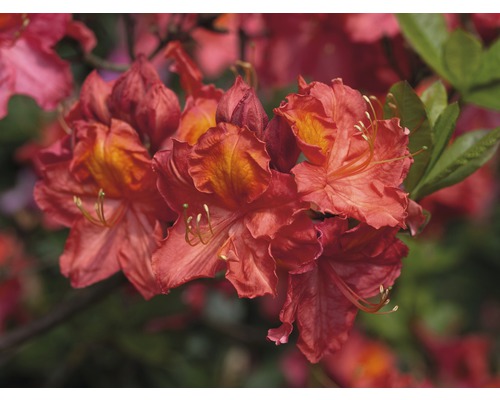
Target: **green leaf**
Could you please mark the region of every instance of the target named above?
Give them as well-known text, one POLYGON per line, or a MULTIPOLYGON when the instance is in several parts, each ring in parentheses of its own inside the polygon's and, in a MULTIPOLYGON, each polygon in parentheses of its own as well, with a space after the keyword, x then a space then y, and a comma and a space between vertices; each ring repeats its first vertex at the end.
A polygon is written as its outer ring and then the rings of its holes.
POLYGON ((448 103, 447 98, 447 93, 446 89, 441 81, 436 81, 423 92, 420 97, 425 106, 429 120, 433 126, 439 116, 447 106, 448 103))
POLYGON ((490 131, 480 130, 467 133, 461 136, 451 145, 445 150, 430 173, 426 176, 425 180, 415 190, 412 194, 412 198, 417 200, 434 192, 445 187, 453 185, 463 180, 474 172, 487 162, 497 150, 500 139, 500 127, 490 131))
POLYGON ((480 41, 470 34, 460 29, 456 29, 450 36, 443 46, 443 64, 445 68, 445 76, 460 90, 466 92, 476 78, 476 73, 480 68, 482 61, 482 45, 480 41))
POLYGON ((481 65, 474 78, 474 85, 480 85, 491 82, 491 81, 500 79, 500 39, 495 42, 485 51, 483 53, 481 65))
POLYGON ((402 125, 410 130, 410 138, 409 147, 411 154, 419 151, 426 146, 428 150, 421 153, 416 156, 404 183, 406 191, 410 192, 418 184, 426 169, 430 159, 434 141, 431 126, 424 105, 418 96, 407 82, 399 82, 392 86, 386 100, 384 111, 385 118, 396 117, 400 118, 402 125))
POLYGON ((437 120, 434 129, 434 139, 435 137, 434 147, 432 151, 431 158, 427 169, 429 172, 436 163, 445 149, 455 129, 457 119, 458 119, 460 109, 457 103, 455 102, 446 107, 437 120))
POLYGON ((467 93, 464 94, 464 100, 468 103, 472 103, 482 107, 496 110, 500 110, 500 79, 496 81, 486 84, 482 86, 475 87, 467 93))
POLYGON ((441 56, 442 46, 448 37, 446 22, 442 14, 398 14, 397 18, 404 36, 407 40, 426 63, 440 75, 446 77, 442 63, 441 56))

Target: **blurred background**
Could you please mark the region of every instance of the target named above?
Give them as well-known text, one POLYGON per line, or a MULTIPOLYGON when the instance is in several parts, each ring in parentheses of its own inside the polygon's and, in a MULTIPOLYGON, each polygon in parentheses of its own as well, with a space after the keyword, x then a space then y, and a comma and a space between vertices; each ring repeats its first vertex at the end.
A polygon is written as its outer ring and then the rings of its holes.
MULTIPOLYGON (((38 151, 61 135, 60 111, 42 111, 32 98, 15 94, 8 103, 8 114, 0 122, 0 387, 500 387, 500 220, 498 155, 462 183, 437 192, 420 202, 432 216, 425 230, 416 237, 400 235, 411 250, 391 294, 391 304, 398 305, 399 311, 385 315, 358 314, 355 328, 343 350, 312 366, 294 346, 296 332, 292 333, 290 343, 277 347, 266 339, 267 330, 279 325, 278 315, 283 299, 238 299, 232 286, 222 279, 196 281, 146 302, 120 275, 85 289, 72 289, 67 279, 60 274, 58 261, 69 231, 49 222, 33 202, 33 187, 37 179, 33 159, 38 151), (13 334, 34 323, 40 331, 28 333, 19 345, 8 344, 13 334), (37 326, 41 318, 46 326, 37 326)), ((229 67, 238 58, 253 63, 259 82, 259 95, 269 115, 286 94, 297 91, 296 75, 327 82, 336 77, 364 92, 383 97, 393 83, 405 79, 416 89, 434 76, 432 72, 405 41, 392 15, 271 15, 205 15, 196 18, 197 28, 189 30, 188 47, 205 75, 205 80, 227 90, 235 78, 229 67)), ((134 52, 152 52, 158 45, 158 33, 166 16, 132 15, 73 15, 73 19, 86 24, 98 39, 92 54, 114 63, 129 63, 126 21, 134 21, 134 52)), ((75 83, 71 98, 77 98, 79 86, 95 66, 84 56, 76 40, 65 37, 54 46, 59 56, 70 64, 75 83)), ((500 113, 463 103, 455 135, 474 129, 500 127, 500 113)), ((500 18, 491 16, 447 15, 451 27, 461 25, 491 44, 499 35, 500 18)), ((180 86, 159 53, 153 58, 168 87, 178 91, 180 86)), ((100 68, 100 73, 109 81, 120 73, 100 68)))

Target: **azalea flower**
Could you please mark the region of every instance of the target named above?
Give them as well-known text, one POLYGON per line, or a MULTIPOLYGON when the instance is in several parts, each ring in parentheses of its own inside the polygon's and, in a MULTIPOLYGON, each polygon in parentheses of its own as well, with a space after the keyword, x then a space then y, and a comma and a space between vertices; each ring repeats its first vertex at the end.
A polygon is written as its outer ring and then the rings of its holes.
POLYGON ((398 119, 378 120, 374 109, 370 100, 337 79, 329 86, 316 81, 306 86, 304 81, 300 80, 300 93, 287 96, 287 102, 275 109, 275 113, 285 118, 290 125, 297 139, 298 145, 308 160, 300 163, 292 169, 303 200, 311 202, 314 209, 318 211, 356 219, 377 228, 385 226, 399 226, 404 228, 407 214, 408 194, 400 188, 412 162, 407 148, 409 131, 401 127, 398 119))
POLYGON ((53 109, 72 92, 72 77, 69 64, 61 59, 53 49, 54 45, 65 35, 67 26, 71 18, 70 14, 0 14, 0 119, 6 115, 9 98, 15 94, 21 94, 29 96, 35 99, 39 106, 46 110, 53 109))
POLYGON ((426 380, 420 382, 410 374, 401 372, 398 366, 398 359, 393 350, 381 341, 371 339, 359 331, 354 330, 350 335, 349 339, 341 350, 324 358, 321 363, 326 372, 334 381, 342 387, 357 388, 386 388, 409 387, 430 387, 430 382, 426 380))
POLYGON ((407 247, 395 237, 398 228, 385 227, 377 230, 364 223, 348 230, 348 220, 335 217, 326 219, 315 226, 321 234, 320 240, 323 250, 321 256, 314 262, 290 273, 289 278, 287 298, 280 314, 281 327, 269 330, 268 338, 278 345, 287 342, 293 328, 292 323, 296 322, 299 332, 297 345, 310 362, 317 362, 323 357, 340 349, 347 338, 358 310, 373 313, 379 312, 388 302, 389 288, 400 274, 401 260, 407 253, 407 247), (381 298, 375 303, 366 300, 379 293, 381 298))
POLYGON ((156 177, 151 168, 151 158, 142 144, 136 131, 124 122, 112 119, 109 126, 94 122, 78 122, 74 124, 74 132, 41 153, 40 157, 42 180, 36 184, 34 195, 39 206, 56 221, 71 228, 60 263, 62 273, 69 277, 74 287, 83 287, 104 279, 121 270, 146 299, 161 291, 151 271, 151 254, 156 246, 155 228, 160 221, 168 221, 171 217, 155 186, 156 177))
POLYGON ((270 159, 265 150, 265 143, 257 139, 251 130, 228 123, 219 123, 217 127, 209 129, 193 146, 174 140, 172 149, 157 153, 154 158, 154 167, 159 175, 158 188, 169 206, 180 215, 159 248, 153 255, 153 268, 164 293, 191 280, 204 277, 214 277, 216 273, 226 268, 226 277, 236 289, 240 297, 253 297, 276 293, 277 278, 275 261, 270 253, 270 244, 280 228, 293 222, 298 211, 305 208, 304 204, 298 201, 293 177, 270 169, 269 164, 270 159))

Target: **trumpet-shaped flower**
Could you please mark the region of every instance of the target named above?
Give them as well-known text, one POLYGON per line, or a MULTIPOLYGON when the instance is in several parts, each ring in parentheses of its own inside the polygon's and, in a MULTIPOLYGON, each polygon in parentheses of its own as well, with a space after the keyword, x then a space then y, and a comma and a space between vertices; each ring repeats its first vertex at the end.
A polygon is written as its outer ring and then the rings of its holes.
POLYGON ((41 154, 43 180, 38 183, 35 189, 35 198, 39 206, 58 222, 71 228, 60 262, 62 273, 69 277, 74 287, 83 287, 104 279, 121 269, 144 297, 148 298, 160 291, 151 271, 151 254, 156 246, 155 228, 159 220, 168 220, 167 209, 155 187, 156 177, 151 168, 151 160, 134 129, 122 121, 111 120, 109 127, 98 123, 78 122, 74 124, 74 136, 68 136, 41 154))
POLYGON ((330 86, 317 82, 307 85, 302 80, 300 93, 287 96, 288 101, 274 111, 286 119, 290 125, 296 137, 298 145, 308 160, 299 164, 292 169, 303 200, 309 201, 319 211, 356 219, 377 228, 384 226, 396 226, 405 227, 405 219, 407 215, 408 195, 400 187, 408 171, 412 161, 407 148, 408 140, 408 131, 402 128, 397 119, 378 120, 370 100, 337 79, 330 86))
POLYGON ((299 202, 293 177, 269 169, 269 156, 265 150, 265 144, 250 130, 227 123, 221 123, 210 129, 193 146, 174 140, 172 149, 157 153, 154 158, 154 168, 159 173, 158 187, 169 206, 180 215, 159 248, 153 255, 153 268, 164 292, 196 278, 213 277, 218 272, 226 268, 226 277, 235 287, 240 297, 253 297, 276 293, 276 263, 270 252, 270 245, 280 228, 294 222, 298 211, 305 208, 303 203, 299 202))
POLYGON ((387 227, 377 230, 365 224, 360 224, 348 230, 348 220, 336 218, 327 219, 316 226, 321 235, 320 240, 324 251, 312 267, 308 267, 290 274, 287 298, 280 314, 280 318, 283 324, 278 328, 269 330, 268 338, 278 344, 286 343, 292 330, 292 325, 295 320, 299 331, 298 347, 311 362, 317 362, 325 355, 338 350, 347 339, 348 333, 353 324, 358 309, 368 312, 377 312, 388 303, 388 289, 399 275, 401 267, 401 260, 407 253, 407 247, 394 236, 398 229, 387 227), (365 299, 375 296, 380 290, 381 300, 373 303, 365 299))

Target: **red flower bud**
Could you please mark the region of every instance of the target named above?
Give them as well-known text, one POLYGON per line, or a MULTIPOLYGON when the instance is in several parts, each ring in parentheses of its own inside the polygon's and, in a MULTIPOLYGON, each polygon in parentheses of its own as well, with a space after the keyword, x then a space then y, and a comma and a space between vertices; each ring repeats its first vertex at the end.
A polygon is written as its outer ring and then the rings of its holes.
POLYGON ((120 119, 127 122, 135 127, 133 119, 137 108, 139 104, 144 97, 151 86, 161 81, 155 69, 147 60, 144 56, 140 56, 134 63, 129 70, 116 81, 109 99, 109 107, 114 118, 120 119))
POLYGON ((234 84, 222 97, 218 106, 216 114, 216 119, 217 123, 224 122, 228 122, 241 127, 246 126, 258 136, 262 135, 264 130, 268 123, 268 117, 263 108, 253 88, 246 84, 239 75, 234 84))
POLYGON ((166 88, 160 81, 149 88, 145 96, 137 107, 135 117, 135 122, 140 132, 150 138, 152 150, 158 149, 163 141, 174 133, 179 125, 180 117, 180 106, 177 97, 174 92, 166 88))
POLYGON ((263 133, 262 137, 258 137, 266 143, 266 149, 271 158, 271 165, 279 171, 288 173, 295 165, 299 156, 301 151, 296 142, 296 140, 292 130, 284 118, 276 115, 269 123, 263 133))
POLYGON ((96 71, 93 71, 86 79, 82 85, 80 97, 80 108, 83 119, 94 120, 106 124, 110 124, 111 116, 107 103, 111 92, 111 85, 105 82, 96 71))

